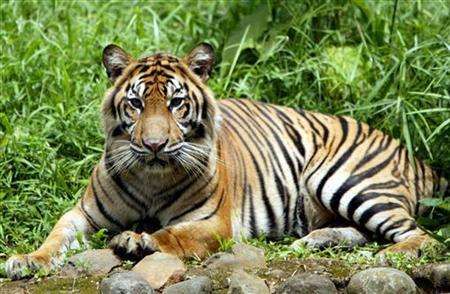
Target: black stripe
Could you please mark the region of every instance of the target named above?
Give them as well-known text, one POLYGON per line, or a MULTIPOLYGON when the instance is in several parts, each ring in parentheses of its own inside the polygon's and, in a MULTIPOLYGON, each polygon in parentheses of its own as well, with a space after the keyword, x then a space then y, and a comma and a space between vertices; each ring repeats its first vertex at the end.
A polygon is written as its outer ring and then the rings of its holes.
POLYGON ((308 228, 305 210, 304 203, 304 198, 302 194, 299 194, 299 195, 296 200, 296 207, 295 212, 297 215, 297 216, 301 222, 301 224, 296 223, 299 227, 301 231, 302 236, 306 235, 308 232, 308 228))
MULTIPOLYGON (((417 229, 417 225, 414 220, 413 222, 412 219, 410 224, 405 230, 394 233, 391 237, 392 240, 395 236, 400 236, 404 234, 409 231, 417 229)), ((424 234, 426 234, 425 232, 424 234)))
MULTIPOLYGON (((308 184, 310 180, 315 174, 318 170, 322 170, 322 167, 324 163, 328 160, 330 155, 333 150, 332 148, 328 148, 327 154, 324 156, 323 157, 318 165, 316 165, 315 169, 309 173, 308 177, 305 180, 305 185, 309 185, 308 184)), ((320 197, 317 197, 322 205, 323 205, 322 198, 321 200, 321 191, 320 194, 317 193, 320 197)), ((334 143, 334 139, 333 137, 333 141, 334 143)))
MULTIPOLYGON (((387 141, 384 145, 385 146, 379 146, 376 150, 369 154, 368 155, 366 151, 366 154, 362 160, 358 162, 358 163, 353 170, 353 172, 357 171, 359 169, 376 157, 378 155, 384 152, 391 146, 392 139, 393 138, 389 136, 385 136, 386 139, 387 137, 387 141)), ((383 145, 384 138, 382 139, 380 145, 383 145)))
MULTIPOLYGON (((120 193, 120 192, 115 191, 116 195, 121 199, 123 203, 131 209, 137 212, 142 218, 144 212, 142 211, 142 207, 136 205, 136 203, 132 202, 131 202, 126 198, 122 197, 122 196, 120 193)), ((107 194, 105 189, 103 187, 98 176, 98 171, 96 174, 96 179, 100 187, 102 192, 106 195, 111 202, 114 202, 114 200, 107 194)))
POLYGON ((274 107, 274 109, 280 120, 284 121, 284 126, 286 130, 289 134, 295 146, 297 146, 298 150, 304 159, 305 153, 305 148, 302 141, 302 138, 299 132, 294 127, 294 122, 281 110, 276 107, 274 107))
MULTIPOLYGON (((177 184, 175 187, 157 194, 154 198, 161 199, 162 205, 157 209, 154 215, 156 215, 172 206, 177 200, 181 198, 184 194, 194 183, 200 179, 198 175, 193 177, 187 177, 185 182, 181 185, 177 184), (165 194, 169 193, 169 195, 165 194), (164 198, 162 199, 162 195, 164 198)), ((215 175, 216 170, 213 175, 206 180, 204 187, 206 187, 215 175)))
MULTIPOLYGON (((266 123, 264 119, 260 120, 260 124, 261 122, 269 129, 276 141, 278 145, 281 150, 282 154, 288 165, 289 170, 295 186, 297 194, 299 191, 299 182, 297 173, 301 171, 294 171, 294 164, 290 156, 290 155, 281 139, 278 135, 276 131, 272 127, 270 124, 266 123)), ((272 155, 276 162, 278 166, 279 170, 283 170, 280 163, 279 159, 276 153, 273 151, 272 155)), ((251 112, 249 113, 247 108, 242 108, 236 105, 251 118, 252 118, 251 112)), ((267 144, 271 150, 273 148, 272 144, 267 138, 266 140, 267 144)), ((262 109, 257 107, 260 111, 260 113, 264 114, 262 109)), ((276 123, 271 120, 274 125, 276 123)), ((241 106, 245 106, 242 103, 241 106)), ((256 123, 255 126, 259 126, 256 123)), ((254 113, 257 114, 257 112, 254 113)), ((268 115, 265 116, 268 117, 268 115)), ((263 137, 266 138, 266 136, 263 137)))
POLYGON ((248 194, 250 203, 250 222, 251 236, 252 238, 257 237, 258 233, 257 222, 255 214, 255 211, 253 199, 253 195, 251 187, 252 186, 246 185, 246 194, 248 194))
POLYGON ((322 135, 319 131, 315 126, 314 124, 307 116, 308 113, 305 112, 304 110, 296 110, 296 112, 300 114, 302 117, 303 118, 307 121, 311 128, 317 135, 322 136, 322 135))
POLYGON ((375 204, 362 213, 362 214, 358 221, 359 225, 364 226, 365 226, 371 217, 378 213, 386 211, 392 210, 403 207, 400 204, 387 202, 389 203, 379 203, 375 204))
POLYGON ((380 223, 379 223, 374 231, 374 232, 376 236, 380 236, 382 235, 381 232, 381 227, 393 218, 393 215, 388 216, 385 220, 384 220, 380 223))
POLYGON ((383 192, 368 192, 370 193, 359 194, 353 197, 349 203, 347 207, 347 215, 350 220, 353 219, 354 214, 357 209, 366 201, 380 197, 391 197, 399 200, 403 202, 406 201, 406 197, 400 194, 395 194, 383 192))
POLYGON ((338 213, 339 204, 342 197, 345 193, 353 187, 362 182, 363 180, 371 177, 378 173, 388 165, 397 152, 397 148, 396 148, 387 159, 379 164, 359 174, 351 175, 337 191, 333 195, 330 202, 331 209, 335 212, 338 213))
POLYGON ((114 199, 112 199, 108 193, 106 191, 102 185, 100 181, 98 170, 98 168, 95 168, 94 172, 94 176, 92 180, 93 180, 94 183, 94 179, 98 185, 99 186, 101 191, 112 204, 114 204, 114 199))
POLYGON ((202 95, 203 100, 202 103, 202 112, 201 117, 202 119, 206 119, 207 115, 208 103, 207 99, 207 95, 206 94, 202 88, 199 88, 200 91, 202 95))
POLYGON ((216 207, 211 213, 204 217, 199 220, 206 220, 214 216, 217 212, 222 204, 225 197, 224 196, 225 192, 223 189, 222 192, 220 196, 220 199, 217 206, 216 207))
MULTIPOLYGON (((148 210, 147 204, 143 202, 134 195, 131 193, 122 179, 119 175, 113 175, 108 172, 108 173, 110 177, 118 188, 120 189, 120 192, 116 193, 120 196, 119 197, 123 198, 122 196, 123 194, 129 198, 139 206, 142 210, 141 211, 141 215, 143 209, 144 211, 148 210)), ((111 166, 111 162, 108 151, 107 153, 106 151, 105 158, 105 166, 107 171, 109 171, 111 166)), ((131 204, 124 199, 122 200, 126 203, 127 203, 131 204)), ((138 211, 140 210, 138 209, 134 208, 138 211)))
POLYGON ((382 230, 380 230, 380 234, 384 236, 385 235, 391 230, 398 228, 403 226, 406 221, 410 221, 412 219, 407 218, 403 218, 403 219, 398 220, 388 225, 387 227, 382 230))
POLYGON ((318 119, 314 116, 316 115, 312 113, 309 113, 312 118, 316 121, 316 123, 320 125, 323 131, 323 135, 322 135, 324 143, 326 144, 328 140, 329 135, 329 131, 327 127, 318 119))
MULTIPOLYGON (((326 183, 335 173, 339 168, 343 166, 345 162, 349 160, 355 150, 360 144, 357 144, 358 139, 360 138, 361 132, 361 126, 362 125, 358 124, 356 134, 355 132, 355 137, 349 149, 344 152, 344 153, 336 162, 327 172, 320 182, 316 192, 317 198, 323 205, 322 192, 323 188, 326 183)), ((346 138, 346 134, 348 131, 348 124, 346 120, 340 117, 339 119, 343 133, 343 136, 336 149, 335 155, 339 152, 344 143, 346 138)), ((335 197, 333 196, 331 200, 331 205, 333 204, 333 200, 335 197)), ((340 199, 339 197, 335 200, 340 199)))
POLYGON ((286 231, 289 226, 289 218, 288 211, 286 211, 286 198, 290 198, 289 194, 287 193, 286 188, 282 183, 282 182, 275 170, 276 169, 273 169, 274 179, 276 188, 282 204, 283 205, 284 217, 283 228, 283 232, 287 232, 286 231))
POLYGON ((95 202, 99 210, 106 219, 111 223, 122 229, 124 228, 124 225, 122 224, 114 217, 107 212, 104 206, 99 199, 98 196, 95 186, 94 182, 92 182, 92 189, 95 202))
MULTIPOLYGON (((252 105, 260 111, 258 113, 262 114, 264 116, 265 120, 264 119, 260 120, 263 122, 267 122, 266 121, 271 123, 270 125, 274 126, 280 133, 282 130, 279 126, 273 119, 273 114, 270 114, 266 113, 267 107, 267 105, 266 104, 262 104, 258 102, 255 102, 250 105, 252 105)), ((247 103, 244 102, 244 100, 233 100, 237 102, 238 102, 237 105, 241 105, 243 107, 248 111, 249 111, 247 103)), ((270 124, 265 124, 268 125, 270 124)))
POLYGON ((98 230, 102 227, 95 222, 95 221, 89 214, 85 208, 84 201, 84 197, 82 197, 81 202, 81 208, 80 206, 81 211, 86 218, 86 219, 91 226, 92 228, 93 226, 94 230, 98 230))
MULTIPOLYGON (((175 220, 180 218, 191 212, 200 208, 213 196, 217 189, 218 185, 217 182, 216 184, 211 192, 205 197, 201 200, 195 203, 186 210, 170 218, 167 222, 168 223, 175 221, 175 220)), ((204 187, 191 194, 194 195, 199 194, 201 190, 206 187, 204 187)), ((207 186, 209 183, 208 181, 208 183, 207 186)))
POLYGON ((419 173, 417 165, 417 160, 413 158, 413 162, 414 166, 413 170, 414 174, 414 178, 415 194, 415 203, 416 201, 415 215, 418 215, 419 205, 417 205, 419 202, 420 195, 419 186, 419 173))
MULTIPOLYGON (((260 146, 264 144, 256 139, 262 139, 266 140, 265 135, 254 130, 250 124, 245 124, 245 119, 233 109, 231 108, 222 108, 221 111, 227 115, 227 119, 234 121, 237 125, 241 127, 240 130, 241 130, 248 135, 244 138, 238 130, 231 124, 228 126, 233 129, 233 133, 238 136, 243 145, 245 145, 247 150, 251 150, 247 144, 246 139, 250 139, 250 140, 257 149, 259 145, 260 146), (234 115, 238 117, 240 121, 234 117, 234 115)), ((267 169, 268 165, 266 157, 262 153, 260 158, 264 164, 264 168, 267 169)))
MULTIPOLYGON (((258 177, 260 190, 262 195, 263 201, 268 215, 269 221, 269 230, 277 232, 275 219, 275 215, 272 207, 268 198, 267 193, 265 189, 265 183, 263 175, 259 165, 255 157, 253 152, 248 147, 245 142, 245 140, 241 140, 244 146, 247 150, 251 158, 255 168, 258 177)), ((233 125, 229 124, 228 126, 234 130, 234 132, 240 136, 239 134, 233 125)))

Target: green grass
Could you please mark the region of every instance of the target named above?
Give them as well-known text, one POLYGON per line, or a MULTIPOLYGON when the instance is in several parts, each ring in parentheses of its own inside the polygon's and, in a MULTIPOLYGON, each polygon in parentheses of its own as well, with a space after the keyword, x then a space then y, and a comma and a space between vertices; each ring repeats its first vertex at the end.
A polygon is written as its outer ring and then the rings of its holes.
MULTIPOLYGON (((382 245, 375 242, 362 246, 357 246, 350 249, 344 244, 340 246, 331 247, 323 249, 316 249, 303 246, 293 249, 289 246, 296 240, 290 236, 278 241, 269 241, 263 236, 258 238, 242 240, 243 242, 260 248, 264 249, 266 261, 270 263, 282 260, 299 259, 337 259, 349 267, 367 267, 381 265, 389 265, 396 268, 410 273, 413 269, 425 264, 436 262, 448 261, 450 258, 450 252, 448 252, 443 244, 437 244, 425 246, 420 257, 421 258, 414 258, 403 253, 389 253, 383 258, 375 254, 390 245, 386 244, 382 245)), ((232 247, 236 242, 231 240, 221 240, 220 251, 230 251, 232 247)))
POLYGON ((392 21, 393 1, 315 1, 254 2, 178 2, 145 4, 137 1, 129 2, 1 1, 0 186, 0 252, 7 255, 17 252, 28 252, 37 248, 62 213, 70 208, 82 195, 92 168, 102 153, 103 137, 99 120, 99 107, 108 82, 101 64, 101 53, 104 46, 113 42, 137 56, 158 51, 167 51, 182 55, 199 42, 208 41, 217 48, 218 64, 210 85, 218 98, 243 97, 324 112, 351 115, 401 139, 412 152, 443 171, 450 171, 450 101, 449 4, 445 1, 399 1, 394 25, 392 21))

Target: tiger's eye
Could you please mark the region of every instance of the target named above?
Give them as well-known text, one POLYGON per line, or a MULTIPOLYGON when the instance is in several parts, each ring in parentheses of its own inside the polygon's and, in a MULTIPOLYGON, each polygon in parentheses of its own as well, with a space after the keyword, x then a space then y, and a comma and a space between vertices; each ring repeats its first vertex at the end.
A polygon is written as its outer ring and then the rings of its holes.
POLYGON ((142 103, 140 99, 136 98, 132 98, 127 100, 132 107, 140 109, 142 108, 142 103))
POLYGON ((181 105, 183 101, 183 98, 172 98, 170 102, 170 107, 173 108, 177 107, 181 105))

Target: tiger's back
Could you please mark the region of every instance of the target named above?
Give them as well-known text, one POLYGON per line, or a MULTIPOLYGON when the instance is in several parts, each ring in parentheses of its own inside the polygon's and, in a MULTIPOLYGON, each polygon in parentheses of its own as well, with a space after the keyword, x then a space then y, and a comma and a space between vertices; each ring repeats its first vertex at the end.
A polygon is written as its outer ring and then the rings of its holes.
POLYGON ((218 102, 223 118, 220 137, 229 154, 223 160, 230 168, 228 173, 233 174, 231 187, 237 186, 234 190, 233 236, 255 236, 262 233, 274 238, 293 233, 301 237, 337 218, 343 218, 379 235, 399 241, 416 232, 417 228, 413 218, 418 212, 418 200, 433 195, 439 188, 437 176, 429 167, 419 160, 410 161, 406 149, 400 145, 399 141, 349 117, 340 117, 282 107, 243 99, 236 100, 231 99, 218 102))

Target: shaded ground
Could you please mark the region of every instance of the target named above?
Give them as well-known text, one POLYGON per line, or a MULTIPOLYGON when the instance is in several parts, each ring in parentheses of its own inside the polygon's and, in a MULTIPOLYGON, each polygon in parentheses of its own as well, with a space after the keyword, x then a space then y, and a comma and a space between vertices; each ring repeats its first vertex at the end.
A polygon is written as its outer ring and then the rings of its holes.
MULTIPOLYGON (((289 277, 299 273, 306 272, 319 274, 329 277, 339 291, 343 293, 352 275, 361 270, 370 267, 367 264, 355 265, 350 266, 347 261, 327 258, 315 258, 301 259, 294 258, 287 260, 275 260, 268 262, 267 268, 253 271, 258 276, 263 278, 272 290, 278 285, 289 277)), ((93 277, 61 278, 56 276, 45 278, 32 278, 28 280, 14 281, 6 281, 0 282, 0 293, 66 293, 98 293, 100 282, 103 277, 93 277)), ((200 264, 190 264, 185 278, 196 276, 209 276, 213 282, 214 293, 227 293, 228 289, 228 278, 231 272, 230 270, 211 270, 206 268, 200 264)), ((430 285, 416 280, 416 283, 422 293, 431 293, 430 285)))

